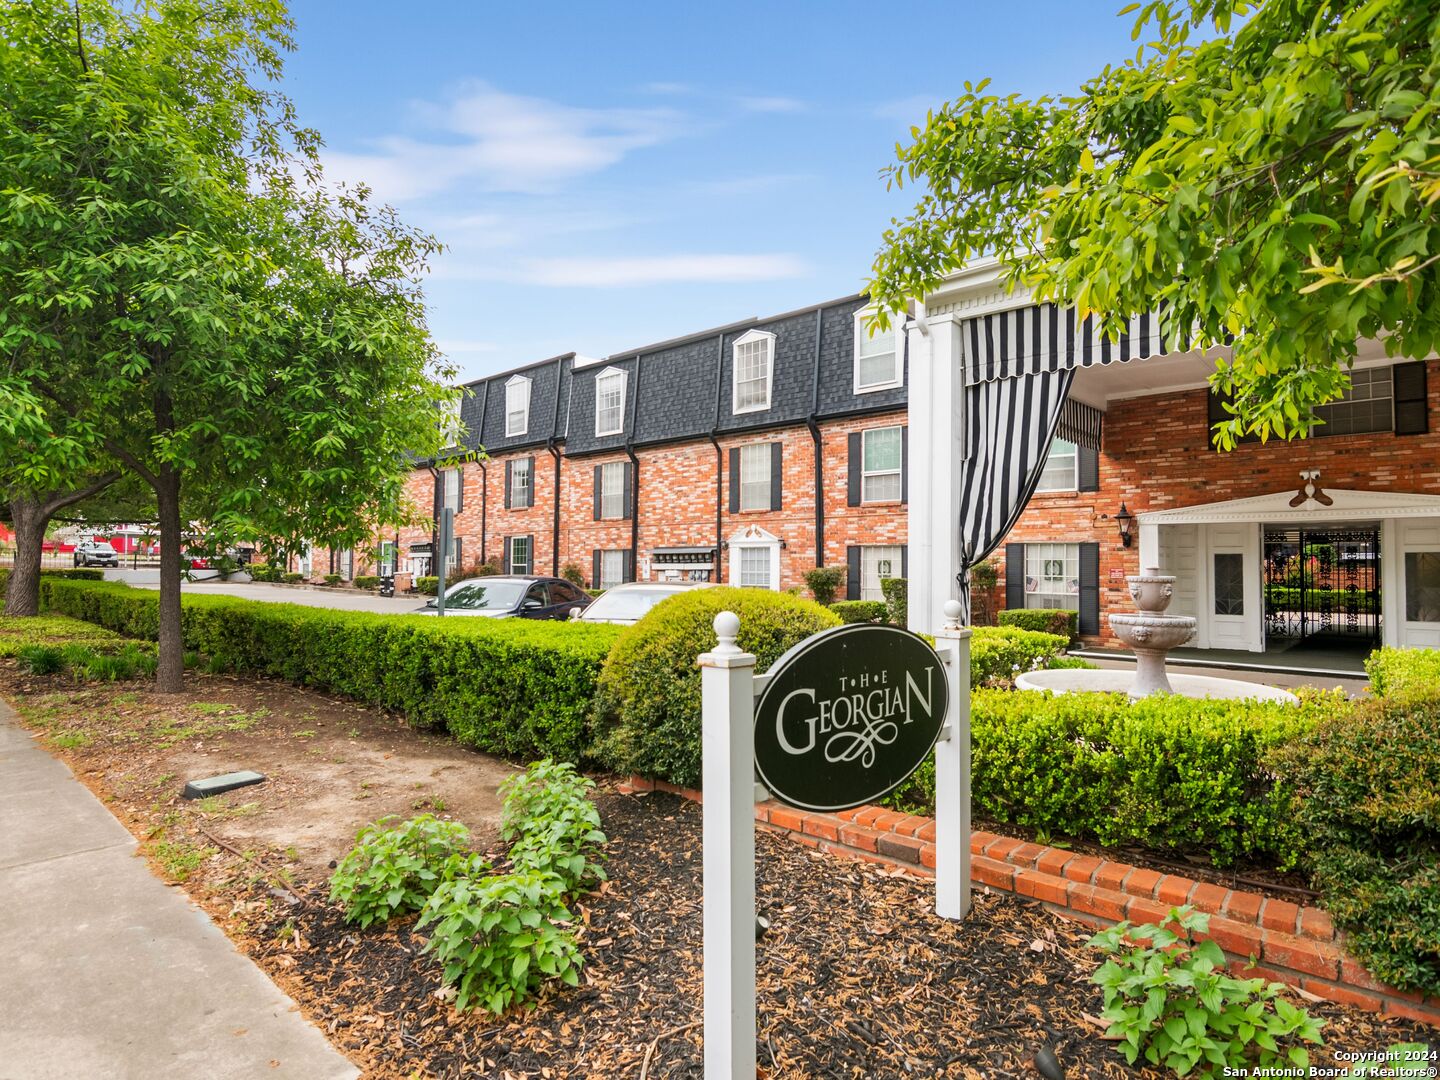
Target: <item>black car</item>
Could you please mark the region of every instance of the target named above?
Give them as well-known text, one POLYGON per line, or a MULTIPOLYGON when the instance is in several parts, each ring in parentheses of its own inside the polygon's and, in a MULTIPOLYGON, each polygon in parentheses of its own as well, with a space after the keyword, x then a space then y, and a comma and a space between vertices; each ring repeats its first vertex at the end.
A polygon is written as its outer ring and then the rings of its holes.
MULTIPOLYGON (((561 578, 524 575, 469 577, 449 586, 445 593, 445 614, 494 618, 568 619, 572 610, 584 609, 592 599, 584 590, 561 578)), ((432 599, 415 613, 433 615, 437 613, 437 601, 432 599)))
POLYGON ((112 545, 96 541, 84 541, 77 545, 74 551, 74 565, 78 567, 100 566, 105 567, 119 567, 119 555, 112 545))

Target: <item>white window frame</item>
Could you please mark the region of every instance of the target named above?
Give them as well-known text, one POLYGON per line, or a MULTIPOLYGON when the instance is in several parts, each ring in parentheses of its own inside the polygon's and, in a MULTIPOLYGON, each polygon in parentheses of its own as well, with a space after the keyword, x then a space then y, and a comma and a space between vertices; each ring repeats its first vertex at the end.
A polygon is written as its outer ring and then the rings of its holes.
POLYGON ((736 576, 733 584, 743 588, 760 588, 778 592, 778 575, 776 566, 778 551, 778 546, 763 544, 744 544, 736 546, 735 553, 736 576), (745 581, 746 555, 758 557, 765 567, 766 579, 764 583, 750 582, 745 581))
POLYGON ((609 366, 595 377, 595 437, 602 437, 622 434, 624 430, 625 412, 627 401, 628 380, 626 371, 609 366), (615 407, 616 423, 612 426, 603 426, 602 421, 602 396, 609 391, 606 387, 607 383, 612 384, 618 381, 619 401, 615 407))
POLYGON ((862 383, 860 374, 862 357, 861 348, 863 343, 871 339, 865 323, 874 313, 874 308, 864 308, 857 311, 854 316, 853 374, 853 392, 857 394, 872 393, 902 387, 904 383, 904 344, 902 322, 901 316, 893 316, 890 332, 893 338, 893 374, 890 380, 868 384, 862 383))
POLYGON ((507 542, 506 563, 506 573, 514 575, 524 575, 530 573, 529 566, 533 566, 533 553, 528 547, 530 540, 528 536, 517 535, 509 537, 507 542), (526 543, 526 559, 517 570, 515 554, 517 548, 520 543, 526 543))
POLYGON ((511 464, 511 504, 510 509, 528 509, 534 506, 534 478, 531 457, 522 457, 513 460, 511 464), (524 485, 519 482, 523 475, 524 485), (523 489, 523 500, 521 495, 523 489))
POLYGON ((1024 544, 1025 557, 1024 578, 1025 607, 1047 610, 1079 610, 1079 573, 1080 545, 1076 543, 1057 542, 1049 543, 1024 544), (1046 573, 1047 565, 1059 562, 1059 575, 1046 573), (1043 588, 1047 581, 1059 581, 1059 588, 1043 588), (1074 591, 1069 590, 1069 582, 1073 578, 1076 583, 1074 591), (1032 602, 1033 597, 1035 601, 1056 600, 1054 603, 1032 602), (1037 584, 1031 589, 1031 580, 1037 584))
POLYGON ((738 448, 739 460, 738 476, 739 482, 738 506, 740 511, 771 510, 772 452, 770 443, 746 444, 738 448), (753 491, 760 489, 761 483, 753 478, 746 481, 747 459, 750 459, 750 469, 757 469, 756 461, 763 480, 763 496, 754 506, 747 503, 747 488, 753 491))
POLYGON ((505 385, 505 398, 506 420, 505 431, 507 437, 524 436, 528 431, 528 425, 532 380, 519 374, 509 379, 505 385), (518 412, 519 424, 514 423, 518 412))
POLYGON ((867 429, 861 432, 861 475, 860 492, 862 505, 881 505, 901 502, 904 495, 904 442, 903 425, 888 425, 883 427, 867 429), (900 433, 901 457, 899 466, 893 469, 867 470, 865 466, 867 445, 870 436, 875 433, 889 431, 900 433), (867 481, 872 478, 885 477, 892 475, 899 477, 899 490, 893 498, 869 498, 867 481))
MULTIPOLYGON (((775 348, 776 334, 767 331, 751 330, 742 335, 732 344, 732 416, 765 411, 770 410, 773 399, 773 378, 775 362, 775 348), (740 404, 740 356, 741 348, 756 342, 765 342, 765 398, 763 403, 749 405, 742 408, 740 404)), ((749 382, 759 380, 745 380, 749 382)))
POLYGON ((612 588, 625 582, 625 557, 627 553, 627 549, 603 549, 599 552, 600 558, 600 580, 596 582, 595 587, 602 590, 612 588))
POLYGON ((901 577, 904 560, 904 545, 867 545, 861 547, 860 600, 884 602, 885 597, 880 584, 884 577, 901 577), (879 564, 884 557, 891 561, 891 573, 887 575, 880 575, 879 564))
POLYGON ((781 539, 763 529, 751 526, 735 534, 728 542, 729 568, 729 585, 742 586, 743 575, 744 552, 763 551, 769 556, 768 582, 766 586, 753 585, 742 587, 765 588, 775 592, 781 591, 781 539))
POLYGON ((1079 448, 1077 444, 1063 439, 1056 435, 1052 439, 1045 466, 1037 483, 1036 493, 1061 493, 1078 491, 1079 448), (1072 459, 1072 466, 1068 483, 1062 486, 1047 486, 1044 481, 1044 473, 1050 469, 1053 462, 1057 442, 1064 442, 1072 448, 1070 455, 1072 459))
POLYGON ((625 520, 624 505, 626 462, 608 462, 601 465, 600 520, 625 520), (606 512, 607 503, 612 500, 616 502, 617 512, 612 514, 606 512), (618 476, 618 482, 614 491, 610 491, 609 478, 618 476))
POLYGON ((459 512, 461 486, 463 482, 461 469, 457 467, 443 470, 443 482, 442 509, 449 509, 456 513, 459 512))

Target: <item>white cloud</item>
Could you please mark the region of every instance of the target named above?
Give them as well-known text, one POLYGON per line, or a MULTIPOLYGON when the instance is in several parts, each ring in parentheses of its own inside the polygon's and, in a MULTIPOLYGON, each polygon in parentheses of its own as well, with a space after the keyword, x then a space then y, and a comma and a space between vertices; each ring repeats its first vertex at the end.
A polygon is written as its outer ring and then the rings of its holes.
POLYGON ((441 353, 447 356, 458 354, 476 354, 494 352, 500 347, 492 342, 463 339, 443 339, 435 341, 436 346, 441 353))
POLYGON ((438 276, 503 281, 541 287, 606 288, 667 284, 769 281, 796 278, 810 272, 805 263, 795 254, 691 254, 648 256, 534 258, 503 266, 438 267, 438 276))
POLYGON ((923 126, 928 111, 940 108, 948 99, 942 96, 915 95, 878 104, 869 110, 872 115, 882 119, 903 121, 907 126, 923 126))
POLYGON ((737 102, 742 108, 752 112, 773 113, 795 113, 807 111, 808 107, 806 103, 796 99, 778 96, 738 97, 737 102))

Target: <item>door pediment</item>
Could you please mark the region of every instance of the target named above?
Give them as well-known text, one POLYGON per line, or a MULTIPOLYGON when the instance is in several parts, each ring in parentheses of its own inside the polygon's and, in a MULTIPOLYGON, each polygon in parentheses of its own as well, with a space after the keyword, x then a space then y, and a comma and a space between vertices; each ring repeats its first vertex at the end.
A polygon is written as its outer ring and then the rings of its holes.
POLYGON ((1297 493, 1298 487, 1261 496, 1142 513, 1136 516, 1140 525, 1157 525, 1262 522, 1267 523, 1309 523, 1403 517, 1440 517, 1440 496, 1429 494, 1325 488, 1332 501, 1328 507, 1310 497, 1296 507, 1290 505, 1297 493))

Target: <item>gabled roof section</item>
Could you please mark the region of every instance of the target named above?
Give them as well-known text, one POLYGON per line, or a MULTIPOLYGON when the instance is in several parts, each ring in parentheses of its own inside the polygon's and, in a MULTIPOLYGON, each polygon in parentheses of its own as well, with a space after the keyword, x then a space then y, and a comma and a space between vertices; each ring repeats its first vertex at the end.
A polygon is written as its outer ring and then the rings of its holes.
POLYGON ((1361 520, 1395 517, 1421 517, 1440 516, 1440 495, 1414 493, 1349 489, 1323 489, 1332 501, 1328 507, 1311 498, 1294 507, 1290 505, 1299 490, 1299 482, 1296 487, 1272 494, 1137 514, 1140 525, 1157 525, 1260 522, 1278 524, 1361 520))

